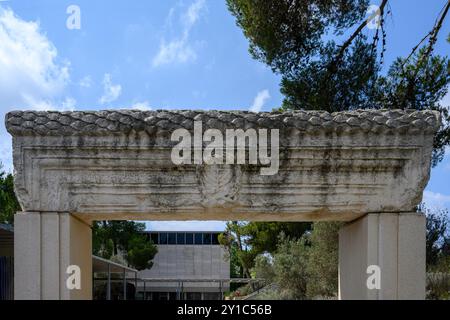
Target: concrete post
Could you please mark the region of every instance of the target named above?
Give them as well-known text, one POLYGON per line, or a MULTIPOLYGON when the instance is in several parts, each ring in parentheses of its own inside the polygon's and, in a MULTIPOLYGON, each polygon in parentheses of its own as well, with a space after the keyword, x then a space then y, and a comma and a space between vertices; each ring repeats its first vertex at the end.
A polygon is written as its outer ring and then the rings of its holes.
POLYGON ((91 240, 91 227, 67 213, 37 212, 20 212, 15 215, 15 255, 14 264, 15 272, 14 277, 15 299, 22 300, 27 300, 92 299, 92 290, 91 277, 92 273, 91 240), (68 290, 66 282, 71 274, 65 273, 70 265, 79 266, 81 273, 81 288, 68 290))
MULTIPOLYGON (((417 213, 381 213, 379 214, 369 214, 344 226, 339 232, 339 299, 372 299, 376 300, 395 299, 425 299, 426 276, 425 271, 425 216, 417 213), (377 269, 379 267, 379 288, 371 288, 367 285, 368 279, 373 280, 377 269), (367 271, 369 266, 377 266, 371 270, 367 271)), ((369 281, 373 284, 377 282, 369 281)))

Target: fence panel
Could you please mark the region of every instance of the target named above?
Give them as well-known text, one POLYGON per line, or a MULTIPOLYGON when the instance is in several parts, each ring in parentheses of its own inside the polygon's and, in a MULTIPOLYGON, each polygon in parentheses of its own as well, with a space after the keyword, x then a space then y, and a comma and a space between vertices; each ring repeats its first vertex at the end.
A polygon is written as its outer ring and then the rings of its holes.
POLYGON ((0 300, 13 300, 13 291, 14 293, 13 286, 14 264, 13 257, 0 257, 0 300))

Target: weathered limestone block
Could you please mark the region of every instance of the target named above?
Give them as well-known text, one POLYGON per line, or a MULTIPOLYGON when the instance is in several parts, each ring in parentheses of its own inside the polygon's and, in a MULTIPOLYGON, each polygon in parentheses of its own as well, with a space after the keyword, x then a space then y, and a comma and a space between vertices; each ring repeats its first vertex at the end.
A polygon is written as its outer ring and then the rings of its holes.
POLYGON ((361 110, 334 113, 306 111, 264 113, 212 111, 144 111, 118 110, 90 112, 52 112, 18 111, 7 113, 6 125, 13 138, 14 165, 16 173, 15 186, 23 211, 70 212, 87 221, 100 218, 166 220, 274 220, 295 221, 318 220, 351 220, 371 212, 410 212, 421 200, 423 190, 429 178, 433 136, 440 124, 439 113, 431 111, 391 110, 361 110), (195 121, 202 121, 203 129, 214 128, 223 132, 227 129, 279 129, 280 143, 280 161, 278 174, 269 176, 260 175, 260 165, 174 165, 169 156, 175 143, 170 138, 174 129, 185 128, 192 132, 195 121))

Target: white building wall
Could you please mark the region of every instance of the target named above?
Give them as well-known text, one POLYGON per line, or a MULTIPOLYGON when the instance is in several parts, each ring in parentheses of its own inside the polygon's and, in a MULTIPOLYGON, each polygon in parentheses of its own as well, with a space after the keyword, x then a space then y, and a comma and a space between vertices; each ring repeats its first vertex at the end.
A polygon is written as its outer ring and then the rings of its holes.
POLYGON ((229 261, 226 257, 226 250, 219 245, 157 245, 158 251, 153 260, 153 267, 139 272, 139 277, 144 278, 161 278, 194 279, 229 279, 230 275, 229 261))
MULTIPOLYGON (((226 258, 227 254, 226 250, 219 245, 157 245, 158 251, 153 260, 153 267, 139 272, 138 278, 155 279, 186 279, 207 280, 230 279, 230 274, 229 259, 226 258)), ((219 282, 184 282, 184 289, 187 291, 219 291, 219 282)), ((154 282, 146 282, 146 288, 154 291, 163 290, 163 288, 172 289, 176 288, 177 284, 173 282, 154 282)), ((229 290, 229 283, 223 283, 222 291, 229 290)), ((139 285, 140 289, 143 286, 139 285)))

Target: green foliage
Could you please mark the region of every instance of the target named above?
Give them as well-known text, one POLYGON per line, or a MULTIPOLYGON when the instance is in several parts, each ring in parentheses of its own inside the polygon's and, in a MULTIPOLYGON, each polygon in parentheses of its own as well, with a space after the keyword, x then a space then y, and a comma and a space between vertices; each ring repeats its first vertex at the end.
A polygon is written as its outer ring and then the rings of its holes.
POLYGON ((436 165, 444 156, 445 146, 450 144, 450 123, 449 106, 441 105, 441 101, 448 91, 448 86, 450 79, 450 61, 447 57, 433 56, 429 59, 425 58, 426 48, 422 48, 407 61, 402 58, 398 58, 391 66, 386 76, 379 76, 377 83, 377 91, 374 95, 373 99, 377 105, 389 108, 412 109, 420 110, 431 109, 439 111, 442 117, 443 125, 436 135, 434 141, 433 165, 436 165))
POLYGON ((311 299, 319 297, 336 297, 338 288, 338 230, 342 224, 337 222, 317 222, 313 224, 311 232, 306 234, 300 239, 290 239, 283 235, 280 237, 276 251, 273 255, 272 259, 267 256, 258 256, 256 262, 254 270, 257 278, 263 278, 276 285, 277 291, 276 296, 281 299, 311 299))
POLYGON ((450 300, 450 274, 449 272, 450 268, 447 264, 447 268, 445 272, 439 272, 427 273, 426 298, 433 300, 450 300))
POLYGON ((243 30, 244 34, 249 40, 249 51, 253 57, 267 64, 275 71, 287 76, 303 68, 310 63, 313 58, 320 55, 322 49, 326 46, 322 41, 324 33, 339 35, 359 21, 364 17, 369 1, 365 0, 319 0, 303 1, 289 0, 277 1, 255 0, 227 0, 229 10, 236 18, 237 25, 243 30))
POLYGON ((264 279, 269 283, 273 282, 275 278, 276 275, 272 264, 272 260, 270 256, 266 255, 258 255, 255 260, 255 266, 253 270, 255 277, 258 278, 264 279))
POLYGON ((242 230, 246 223, 234 221, 227 222, 227 229, 225 233, 219 235, 218 239, 220 244, 228 250, 230 263, 230 274, 234 275, 237 277, 250 277, 249 271, 251 267, 252 263, 252 258, 255 258, 249 256, 249 250, 244 241, 242 233, 242 230))
POLYGON ((151 260, 153 259, 157 252, 157 247, 142 234, 145 229, 145 224, 132 221, 102 221, 93 223, 93 253, 106 259, 110 259, 115 256, 122 255, 130 265, 138 270, 142 270, 147 268, 151 268, 152 264, 151 260))
POLYGON ((274 281, 277 284, 280 295, 283 299, 304 299, 307 297, 308 271, 308 248, 303 237, 302 239, 291 240, 283 235, 282 234, 277 251, 274 255, 273 271, 275 275, 274 281))
POLYGON ((278 237, 283 233, 291 238, 298 239, 310 228, 311 223, 290 223, 268 222, 228 222, 226 232, 219 237, 219 243, 228 249, 231 266, 231 276, 237 271, 237 277, 251 277, 250 271, 254 266, 256 257, 261 254, 266 252, 273 253, 277 248, 278 237))
POLYGON ((375 75, 378 70, 374 51, 363 36, 358 36, 350 52, 341 52, 341 48, 331 37, 339 38, 345 31, 364 19, 365 13, 370 1, 321 0, 307 1, 286 0, 282 1, 248 0, 227 0, 229 9, 236 18, 237 25, 241 27, 249 42, 249 49, 252 56, 270 66, 273 71, 282 74, 281 92, 285 95, 283 109, 308 109, 334 111, 346 110, 363 106, 367 101, 376 79, 375 75))
POLYGON ((282 76, 281 91, 285 97, 282 109, 293 109, 325 110, 331 112, 361 108, 410 108, 419 110, 428 109, 438 110, 441 114, 443 121, 442 129, 436 134, 434 143, 433 166, 443 159, 445 145, 450 145, 450 123, 449 106, 440 105, 442 98, 447 92, 450 79, 448 58, 431 55, 436 36, 443 23, 434 26, 428 44, 423 48, 406 59, 398 58, 389 69, 387 75, 381 75, 381 62, 384 56, 386 35, 384 28, 370 42, 360 31, 364 29, 365 13, 370 1, 322 0, 301 1, 291 0, 276 1, 256 0, 227 0, 229 10, 235 16, 237 24, 249 41, 249 51, 254 58, 265 63, 282 76), (346 41, 342 41, 343 34, 355 31, 346 41), (378 40, 382 43, 380 57, 378 62, 378 40))
POLYGON ((338 232, 343 223, 340 222, 317 222, 313 224, 313 229, 310 236, 310 244, 307 269, 308 275, 307 296, 311 298, 319 296, 324 297, 332 297, 337 295, 338 289, 338 253, 339 241, 338 232))
POLYGON ((379 76, 379 88, 378 97, 377 101, 385 107, 392 108, 425 110, 423 109, 437 109, 441 107, 440 102, 448 91, 447 85, 450 78, 449 72, 450 68, 450 61, 445 57, 433 56, 429 59, 425 59, 426 48, 422 48, 407 61, 403 58, 398 58, 394 61, 385 77, 379 76))
MULTIPOLYGON (((450 233, 449 214, 448 210, 444 210, 432 211, 422 206, 421 210, 426 214, 426 257, 427 269, 431 271, 443 272, 450 256, 450 233)), ((445 271, 450 273, 450 268, 445 271)))
POLYGON ((14 178, 12 174, 6 174, 3 170, 2 164, 0 162, 0 223, 13 224, 13 218, 15 213, 21 210, 20 206, 15 194, 14 189, 14 178))
POLYGON ((241 234, 245 236, 245 243, 257 254, 267 252, 272 253, 276 250, 279 237, 282 233, 288 237, 294 239, 300 239, 306 231, 310 230, 311 226, 311 223, 297 222, 249 222, 242 227, 241 234))
POLYGON ((150 269, 153 265, 153 262, 151 260, 155 256, 157 252, 157 248, 153 244, 140 234, 135 234, 137 235, 133 235, 129 242, 129 248, 127 254, 127 258, 128 262, 138 270, 150 269))
POLYGON ((106 222, 94 222, 92 226, 92 246, 93 254, 101 257, 106 259, 110 259, 113 255, 113 250, 114 245, 112 240, 109 236, 110 229, 107 226, 106 222))
POLYGON ((377 78, 375 71, 379 69, 376 63, 376 58, 370 45, 366 44, 364 36, 359 36, 349 51, 345 52, 339 66, 333 61, 340 50, 333 41, 319 51, 323 60, 310 62, 302 68, 283 76, 281 84, 281 91, 284 95, 283 109, 296 109, 325 110, 331 112, 362 108, 367 108, 372 98, 377 78))
POLYGON ((450 276, 450 252, 448 252, 450 244, 447 239, 447 243, 446 245, 447 247, 437 260, 436 264, 432 266, 430 266, 429 271, 431 272, 442 273, 446 273, 450 276))
POLYGON ((238 250, 237 246, 233 245, 231 248, 229 260, 230 264, 230 277, 233 278, 242 278, 243 276, 243 271, 242 264, 239 259, 238 256, 238 250))

